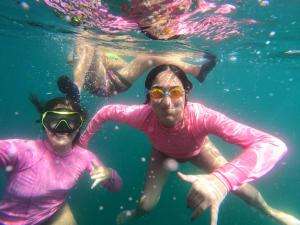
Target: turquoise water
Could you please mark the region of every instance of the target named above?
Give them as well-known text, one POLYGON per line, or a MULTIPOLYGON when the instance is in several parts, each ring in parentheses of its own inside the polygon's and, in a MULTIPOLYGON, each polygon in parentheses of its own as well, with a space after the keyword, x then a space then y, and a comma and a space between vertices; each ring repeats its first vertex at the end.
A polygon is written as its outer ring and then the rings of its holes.
MULTIPOLYGON (((259 21, 257 25, 243 28, 244 35, 216 43, 204 41, 200 38, 194 38, 185 42, 192 45, 193 49, 206 49, 215 53, 219 59, 219 63, 202 86, 193 79, 194 89, 192 93, 192 100, 198 100, 236 119, 279 136, 286 142, 289 148, 289 153, 277 167, 254 184, 272 206, 289 212, 300 217, 299 199, 300 177, 298 166, 300 157, 299 146, 300 107, 297 103, 300 96, 300 55, 289 55, 282 53, 289 50, 300 49, 300 0, 272 1, 269 7, 260 7, 256 1, 248 1, 242 5, 236 18, 253 18, 259 21), (275 36, 270 36, 270 32, 275 32, 275 36)), ((66 63, 67 55, 72 48, 75 30, 53 15, 47 7, 34 1, 28 1, 31 10, 25 11, 14 1, 3 0, 0 4, 0 66, 1 70, 0 83, 0 122, 1 126, 0 133, 1 139, 16 137, 23 138, 35 138, 43 136, 40 125, 33 122, 39 117, 28 101, 28 93, 35 93, 45 99, 58 95, 55 83, 57 77, 63 74, 71 74, 71 66, 66 63)), ((116 123, 108 123, 94 138, 90 146, 108 165, 117 169, 124 180, 124 189, 118 193, 111 193, 103 189, 91 190, 88 176, 84 176, 70 195, 69 201, 78 223, 86 225, 115 224, 115 216, 123 209, 134 208, 143 186, 143 181, 147 163, 141 159, 147 158, 151 146, 145 135, 129 127, 118 124, 119 129, 115 129, 116 123)), ((185 198, 190 186, 183 183, 173 174, 169 180, 158 205, 152 213, 131 224, 156 225, 172 224, 176 225, 189 224, 190 211, 186 207, 185 198)), ((230 194, 221 206, 218 224, 227 225, 241 224, 246 225, 271 225, 276 223, 245 204, 230 194)), ((93 97, 84 92, 83 101, 91 115, 101 106, 108 103, 143 103, 143 77, 140 77, 130 90, 109 99, 93 97)), ((218 147, 230 158, 239 151, 215 138, 218 147)), ((155 49, 177 47, 175 42, 168 43, 145 41, 146 47, 155 49)), ((198 173, 195 168, 187 164, 180 164, 180 171, 198 173)), ((209 224, 209 213, 207 212, 193 224, 209 224)), ((0 188, 4 190, 4 176, 2 176, 0 188)))

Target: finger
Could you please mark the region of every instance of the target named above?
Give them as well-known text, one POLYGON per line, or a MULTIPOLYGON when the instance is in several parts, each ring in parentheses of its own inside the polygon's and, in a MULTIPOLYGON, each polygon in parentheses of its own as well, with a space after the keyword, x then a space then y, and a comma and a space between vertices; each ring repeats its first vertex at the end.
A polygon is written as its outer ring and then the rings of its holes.
POLYGON ((90 175, 100 174, 104 174, 105 171, 104 171, 103 167, 98 167, 96 168, 90 172, 90 175))
POLYGON ((91 161, 92 167, 93 169, 97 168, 99 165, 95 162, 97 161, 93 160, 91 161))
POLYGON ((200 197, 200 195, 202 199, 203 197, 198 193, 196 192, 194 188, 191 188, 189 193, 188 195, 187 202, 187 206, 190 207, 192 202, 196 199, 194 198, 200 197))
POLYGON ((194 209, 196 208, 203 203, 204 199, 202 196, 195 196, 195 198, 190 201, 189 200, 188 208, 194 209))
POLYGON ((93 183, 91 187, 91 189, 94 189, 95 186, 101 182, 101 180, 97 179, 93 182, 93 183))
POLYGON ((191 218, 192 221, 194 221, 198 216, 204 212, 204 211, 201 207, 197 207, 193 212, 191 218))
POLYGON ((198 205, 194 211, 193 211, 191 219, 192 221, 194 220, 207 209, 210 205, 208 201, 203 201, 199 204, 198 205))
POLYGON ((211 225, 217 225, 218 218, 219 206, 220 205, 212 205, 211 208, 211 225))
POLYGON ((104 179, 107 177, 105 175, 101 174, 94 174, 96 175, 92 175, 91 178, 92 179, 104 179))
POLYGON ((180 178, 181 179, 187 182, 192 183, 196 181, 198 179, 193 175, 186 175, 180 172, 177 172, 177 174, 180 178))

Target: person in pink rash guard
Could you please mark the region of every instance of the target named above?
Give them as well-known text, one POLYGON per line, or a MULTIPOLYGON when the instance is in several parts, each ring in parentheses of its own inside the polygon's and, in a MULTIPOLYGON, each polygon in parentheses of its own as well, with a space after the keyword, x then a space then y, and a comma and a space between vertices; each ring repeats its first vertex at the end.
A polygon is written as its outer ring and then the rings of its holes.
POLYGON ((152 210, 159 201, 160 195, 168 176, 170 170, 176 170, 176 166, 170 166, 170 162, 174 164, 174 160, 181 162, 188 161, 199 167, 212 172, 206 175, 186 175, 177 173, 182 180, 192 183, 192 188, 188 198, 188 206, 194 210, 192 217, 194 219, 210 206, 212 212, 211 225, 217 225, 218 211, 219 207, 228 192, 232 191, 245 201, 283 224, 299 224, 299 220, 288 214, 272 208, 266 203, 260 193, 252 186, 248 182, 258 179, 272 169, 275 165, 287 152, 287 147, 281 140, 266 133, 234 121, 222 114, 207 107, 202 104, 189 102, 188 99, 192 85, 185 75, 184 71, 173 65, 160 65, 151 70, 146 79, 145 86, 148 91, 146 103, 142 105, 108 105, 101 108, 91 120, 80 138, 81 145, 86 147, 90 139, 105 121, 115 121, 129 125, 142 131, 147 135, 151 142, 153 147, 145 182, 143 194, 136 209, 122 211, 117 218, 117 223, 122 224, 137 218, 152 210), (242 148, 243 152, 233 160, 228 163, 206 136, 210 134, 215 135, 229 143, 237 145, 242 148))
POLYGON ((257 22, 253 20, 245 20, 237 21, 227 16, 235 11, 236 7, 230 4, 223 4, 218 1, 211 1, 199 0, 194 3, 190 0, 129 0, 127 3, 121 4, 121 15, 113 15, 110 8, 120 4, 112 1, 99 1, 83 0, 79 1, 63 0, 44 0, 44 3, 51 7, 57 15, 62 16, 65 20, 74 25, 83 25, 85 29, 92 28, 98 29, 108 34, 124 33, 133 31, 138 32, 142 32, 146 36, 154 40, 167 40, 176 39, 183 35, 195 36, 196 35, 208 40, 213 40, 217 41, 229 38, 240 34, 239 27, 242 24, 251 24, 257 22))
POLYGON ((92 188, 99 184, 112 191, 116 191, 120 190, 122 183, 121 179, 116 171, 105 166, 97 156, 87 149, 80 147, 77 143, 79 135, 79 130, 85 118, 86 113, 82 107, 74 100, 68 97, 58 97, 50 100, 44 104, 40 103, 36 98, 32 98, 33 103, 37 108, 41 114, 41 119, 47 138, 44 140, 34 140, 16 139, 0 140, 0 167, 6 170, 7 174, 7 182, 4 196, 0 203, 0 224, 11 225, 32 225, 39 224, 56 225, 60 224, 71 225, 75 225, 76 222, 66 201, 69 192, 76 184, 80 176, 85 172, 89 172, 92 180, 94 181, 92 188))

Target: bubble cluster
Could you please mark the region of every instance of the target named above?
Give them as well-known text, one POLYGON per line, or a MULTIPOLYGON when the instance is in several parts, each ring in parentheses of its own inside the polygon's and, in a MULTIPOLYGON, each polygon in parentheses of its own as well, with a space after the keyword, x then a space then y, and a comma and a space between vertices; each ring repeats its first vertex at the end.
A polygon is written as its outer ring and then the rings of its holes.
POLYGON ((27 2, 23 1, 22 2, 21 0, 20 5, 24 11, 25 9, 27 12, 30 8, 29 4, 27 2))
POLYGON ((145 157, 141 157, 141 161, 144 162, 146 162, 146 158, 145 157))
POLYGON ((163 166, 164 164, 164 168, 169 171, 174 171, 178 170, 178 162, 176 160, 169 158, 165 160, 163 166))
POLYGON ((13 166, 9 165, 5 167, 5 171, 7 172, 11 172, 13 170, 13 166))

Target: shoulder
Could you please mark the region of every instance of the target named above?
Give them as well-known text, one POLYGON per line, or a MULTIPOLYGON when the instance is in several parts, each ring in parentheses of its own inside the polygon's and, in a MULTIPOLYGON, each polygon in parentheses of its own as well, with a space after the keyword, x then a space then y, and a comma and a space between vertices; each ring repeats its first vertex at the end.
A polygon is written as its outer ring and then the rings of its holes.
POLYGON ((194 115, 198 117, 204 115, 204 114, 206 110, 206 108, 203 104, 194 102, 188 102, 186 106, 186 109, 189 114, 194 115))
POLYGON ((40 153, 43 148, 43 141, 41 140, 37 140, 17 139, 8 139, 6 140, 1 140, 0 143, 0 150, 5 152, 12 158, 14 158, 23 161, 29 159, 34 160, 32 159, 39 158, 40 153))
POLYGON ((187 104, 187 108, 189 112, 192 112, 198 116, 204 116, 217 114, 221 113, 201 103, 195 102, 190 102, 187 104))
POLYGON ((38 140, 21 139, 8 139, 4 140, 0 140, 0 148, 3 149, 15 148, 22 149, 29 147, 35 147, 41 144, 42 142, 42 140, 36 139, 38 140))
POLYGON ((148 110, 146 109, 150 108, 148 104, 131 105, 123 104, 109 104, 111 105, 106 105, 100 108, 100 110, 113 110, 126 111, 130 112, 131 111, 139 111, 148 110))
POLYGON ((73 154, 76 155, 82 159, 90 159, 92 156, 93 158, 97 156, 89 149, 84 147, 83 147, 79 145, 75 145, 73 148, 73 154))

